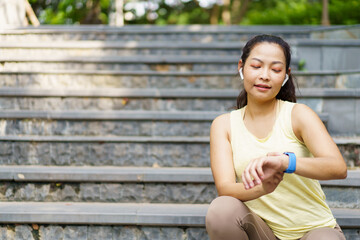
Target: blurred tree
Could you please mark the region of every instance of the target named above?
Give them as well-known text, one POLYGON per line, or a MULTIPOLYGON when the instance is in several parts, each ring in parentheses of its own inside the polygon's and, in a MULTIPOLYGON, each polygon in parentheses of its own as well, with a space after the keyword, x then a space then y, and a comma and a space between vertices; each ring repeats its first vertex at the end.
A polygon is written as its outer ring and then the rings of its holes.
POLYGON ((231 16, 230 9, 231 1, 229 0, 223 0, 223 5, 222 16, 222 20, 225 25, 230 25, 231 23, 231 16))
POLYGON ((360 24, 360 1, 358 0, 330 0, 329 7, 329 14, 330 22, 333 24, 348 24, 346 25, 353 24, 360 24))
POLYGON ((297 0, 290 1, 272 0, 259 0, 252 2, 250 9, 244 18, 242 22, 244 24, 276 24, 280 25, 285 24, 319 24, 321 20, 321 4, 319 1, 297 0))
POLYGON ((215 25, 219 24, 218 23, 219 13, 220 11, 219 6, 218 4, 214 4, 211 10, 210 17, 210 24, 215 25))
MULTIPOLYGON (((253 0, 249 10, 241 23, 242 24, 292 24, 297 25, 301 24, 320 25, 322 18, 322 0, 294 0, 290 1, 280 0, 253 0)), ((328 0, 329 16, 329 21, 333 24, 360 24, 360 0, 328 0)))
POLYGON ((233 0, 232 8, 231 16, 232 14, 232 24, 236 24, 241 23, 242 20, 248 9, 248 8, 250 1, 251 0, 233 0))
POLYGON ((123 26, 124 24, 124 11, 123 9, 124 5, 124 1, 122 0, 113 0, 113 5, 115 5, 115 9, 110 13, 110 17, 109 24, 113 25, 114 26, 123 26))
POLYGON ((107 24, 109 12, 111 5, 112 0, 29 0, 30 3, 39 19, 42 24, 107 24))
MULTIPOLYGON (((124 8, 125 24, 156 24, 160 25, 171 24, 237 24, 250 25, 259 24, 263 25, 268 24, 293 24, 297 25, 304 24, 320 25, 322 22, 322 14, 326 12, 326 5, 323 3, 328 3, 328 15, 329 21, 333 24, 360 24, 360 0, 294 0, 290 1, 284 0, 124 0, 124 8)), ((110 13, 115 11, 115 0, 29 0, 39 19, 42 24, 108 24, 110 13)))
POLYGON ((329 16, 328 5, 328 0, 323 0, 322 3, 322 17, 321 24, 324 26, 329 26, 330 24, 329 16))

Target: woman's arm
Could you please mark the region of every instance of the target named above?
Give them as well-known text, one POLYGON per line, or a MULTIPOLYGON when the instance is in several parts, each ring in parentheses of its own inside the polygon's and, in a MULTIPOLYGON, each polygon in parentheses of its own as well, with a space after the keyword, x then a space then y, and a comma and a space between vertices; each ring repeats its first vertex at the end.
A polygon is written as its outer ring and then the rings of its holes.
MULTIPOLYGON (((293 109, 292 114, 292 124, 293 130, 297 138, 305 144, 314 157, 310 158, 297 158, 296 163, 296 169, 295 174, 305 177, 319 180, 342 179, 347 177, 347 169, 346 164, 336 144, 332 139, 323 123, 316 113, 310 108, 302 104, 296 104, 293 109)), ((249 163, 243 174, 243 183, 246 189, 251 189, 262 183, 264 178, 271 176, 275 172, 282 172, 286 170, 289 163, 289 157, 281 153, 268 153, 269 156, 255 159, 249 163)))
POLYGON ((210 136, 210 155, 211 167, 215 183, 219 196, 225 195, 234 197, 244 201, 252 200, 269 193, 275 189, 282 179, 282 175, 281 174, 263 181, 263 184, 257 186, 247 191, 242 183, 236 183, 236 179, 233 161, 231 144, 230 139, 230 114, 225 114, 216 118, 211 125, 210 136))
MULTIPOLYGON (((292 124, 294 132, 298 139, 304 142, 308 149, 313 154, 314 158, 298 158, 297 161, 295 174, 314 179, 322 180, 339 179, 347 178, 347 169, 346 164, 336 144, 331 137, 321 120, 313 110, 305 105, 301 104, 296 104, 293 109, 292 114, 292 124)), ((286 155, 285 158, 289 158, 286 155)))

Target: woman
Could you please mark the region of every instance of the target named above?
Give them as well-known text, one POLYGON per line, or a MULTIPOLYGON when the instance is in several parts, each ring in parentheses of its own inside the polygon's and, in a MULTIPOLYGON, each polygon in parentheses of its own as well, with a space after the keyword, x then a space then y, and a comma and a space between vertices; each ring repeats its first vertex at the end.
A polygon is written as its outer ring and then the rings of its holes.
POLYGON ((342 179, 347 177, 346 165, 339 150, 320 119, 310 108, 302 104, 296 104, 295 89, 290 67, 291 56, 289 45, 279 37, 267 35, 260 35, 253 38, 245 45, 241 59, 238 64, 240 75, 244 82, 244 90, 240 93, 237 103, 238 110, 217 117, 212 123, 210 135, 210 153, 211 167, 219 197, 210 204, 206 219, 206 227, 211 240, 221 239, 226 240, 238 239, 263 240, 284 239, 319 240, 346 239, 325 201, 325 197, 318 180, 342 179))

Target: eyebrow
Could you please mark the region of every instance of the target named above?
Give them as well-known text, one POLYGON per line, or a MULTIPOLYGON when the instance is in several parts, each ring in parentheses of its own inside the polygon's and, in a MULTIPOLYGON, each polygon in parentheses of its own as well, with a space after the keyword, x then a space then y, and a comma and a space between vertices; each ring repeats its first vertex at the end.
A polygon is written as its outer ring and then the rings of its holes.
MULTIPOLYGON (((280 64, 285 65, 283 62, 279 61, 273 61, 272 64, 280 64)), ((257 58, 252 58, 252 60, 255 60, 260 62, 263 63, 263 61, 257 58)))

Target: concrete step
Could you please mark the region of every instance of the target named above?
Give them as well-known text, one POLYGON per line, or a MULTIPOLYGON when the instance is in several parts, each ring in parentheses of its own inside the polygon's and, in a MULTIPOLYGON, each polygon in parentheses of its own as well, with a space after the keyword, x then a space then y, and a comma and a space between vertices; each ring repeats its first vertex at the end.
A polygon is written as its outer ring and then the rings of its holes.
MULTIPOLYGON (((79 202, 111 202, 124 203, 128 202, 137 203, 174 203, 199 204, 210 203, 217 195, 210 168, 160 168, 138 167, 65 167, 43 166, 0 166, 0 179, 3 183, 0 189, 0 201, 21 201, 54 202, 64 201, 79 202)), ((347 179, 343 180, 320 181, 330 207, 360 209, 360 205, 358 197, 360 193, 360 179, 359 170, 349 170, 347 179)))
MULTIPOLYGON (((0 89, 0 109, 5 110, 34 110, 47 111, 54 110, 58 111, 67 110, 104 110, 108 111, 115 110, 139 110, 162 111, 227 111, 236 108, 236 99, 240 91, 229 89, 215 90, 209 89, 205 90, 193 89, 156 89, 152 88, 142 89, 109 88, 105 89, 98 88, 97 90, 87 89, 80 90, 58 89, 40 89, 18 88, 10 88, 4 87, 0 89)), ((306 104, 317 112, 324 112, 323 108, 326 104, 328 100, 332 101, 337 100, 352 102, 360 98, 360 89, 317 89, 313 88, 311 89, 298 89, 296 94, 298 97, 298 102, 306 104)))
POLYGON ((210 169, 196 168, 162 168, 98 167, 64 167, 6 166, 0 167, 0 179, 3 183, 0 192, 0 201, 24 201, 51 202, 62 201, 85 202, 105 202, 128 203, 183 203, 201 204, 208 203, 216 197, 216 190, 212 181, 210 169), (19 181, 14 178, 23 179, 19 181))
MULTIPOLYGON (((159 137, 167 136, 180 137, 208 137, 210 133, 210 126, 214 118, 224 112, 214 111, 114 111, 86 111, 82 110, 72 111, 37 111, 25 110, 19 111, 5 110, 0 112, 0 124, 1 128, 0 135, 4 137, 17 135, 22 136, 55 136, 99 137, 103 136, 120 137, 132 136, 159 137)), ((329 116, 323 113, 319 117, 326 123, 329 116)))
MULTIPOLYGON (((48 134, 55 134, 49 129, 54 129, 53 131, 63 131, 67 134, 72 134, 71 125, 79 127, 80 133, 85 126, 90 125, 97 126, 100 133, 121 124, 119 121, 130 121, 134 120, 143 122, 141 124, 149 129, 167 125, 176 125, 184 127, 183 122, 208 122, 204 125, 207 129, 214 118, 223 113, 231 111, 235 106, 235 100, 218 101, 214 100, 204 101, 198 99, 194 101, 185 100, 159 101, 153 101, 155 108, 151 106, 152 101, 130 101, 129 106, 136 106, 141 110, 83 110, 81 106, 73 110, 66 111, 58 110, 45 111, 39 110, 1 110, 0 115, 2 122, 2 134, 5 135, 8 128, 6 125, 11 122, 12 130, 16 132, 22 129, 31 134, 40 134, 37 129, 40 129, 48 134), (211 111, 202 111, 207 109, 206 103, 214 104, 215 108, 226 111, 214 111, 210 108, 211 111), (171 121, 167 124, 156 124, 156 121, 171 121), (31 130, 33 122, 37 122, 38 127, 31 130), (155 111, 146 109, 164 109, 166 111, 155 111), (66 128, 69 122, 73 122, 69 125, 70 133, 66 128), (190 108, 192 110, 181 110, 190 108), (47 121, 50 124, 43 124, 47 121), (62 130, 57 127, 54 126, 60 126, 62 130), (98 122, 93 124, 94 120, 98 122), (148 124, 144 123, 146 120, 148 124)), ((303 99, 299 102, 305 103, 318 113, 319 117, 325 124, 331 134, 346 135, 360 134, 360 127, 359 108, 360 100, 356 98, 344 98, 339 99, 335 98, 324 99, 303 99), (346 125, 342 124, 346 121, 346 125)), ((134 121, 128 126, 122 126, 118 129, 124 128, 127 131, 136 133, 145 130, 140 128, 135 129, 131 126, 140 124, 134 121)), ((114 102, 110 101, 110 104, 117 103, 120 108, 127 109, 124 105, 128 104, 129 99, 123 99, 120 101, 114 102)), ((105 106, 106 101, 95 101, 95 105, 102 109, 110 108, 105 106)), ((22 103, 28 108, 33 104, 25 101, 22 103)), ((194 132, 205 131, 197 126, 194 132)), ((90 128, 90 132, 97 130, 90 128)), ((113 129, 116 133, 120 131, 113 129)), ((53 103, 49 106, 56 106, 53 103)), ((45 100, 42 104, 46 104, 45 100)))
POLYGON ((0 164, 5 165, 50 165, 67 166, 71 165, 78 166, 88 165, 95 166, 151 166, 174 167, 209 167, 209 146, 207 137, 198 138, 186 137, 84 137, 71 136, 67 137, 59 136, 52 137, 46 136, 42 137, 32 136, 25 137, 19 136, 8 136, 6 137, 1 137, 2 144, 0 146, 1 151, 0 160, 0 164))
MULTIPOLYGON (((212 119, 200 119, 202 120, 187 118, 189 119, 178 120, 174 119, 176 115, 182 116, 179 114, 167 114, 168 120, 158 118, 162 116, 157 116, 158 119, 151 119, 151 116, 145 116, 131 117, 124 119, 118 118, 118 120, 105 118, 101 120, 81 119, 66 120, 44 119, 28 119, 28 118, 16 120, 9 119, 7 120, 0 120, 0 126, 2 126, 1 136, 5 137, 8 136, 45 136, 52 137, 62 136, 70 138, 73 137, 116 137, 123 137, 125 140, 127 136, 150 137, 205 137, 209 136, 210 127, 212 119)), ((97 114, 101 114, 99 111, 97 114)))
POLYGON ((27 223, 50 224, 73 224, 116 225, 170 226, 199 227, 204 226, 204 217, 206 213, 208 205, 174 204, 136 204, 130 203, 126 204, 114 203, 75 203, 71 202, 57 203, 17 202, 0 202, 0 212, 2 212, 0 219, 0 223, 27 223))
MULTIPOLYGON (((102 136, 98 137, 94 136, 0 136, 1 145, 0 146, 0 165, 46 165, 69 166, 132 166, 188 167, 209 167, 209 137, 167 137, 163 136, 153 137, 126 136, 120 137, 102 136)), ((359 137, 337 137, 332 137, 342 153, 349 168, 360 167, 359 155, 360 149, 360 141, 359 137)))
MULTIPOLYGON (((128 42, 106 41, 79 41, 49 42, 30 42, 4 42, 0 43, 1 56, 5 59, 16 58, 30 56, 55 56, 59 57, 78 56, 100 57, 115 56, 143 56, 150 55, 164 56, 168 55, 185 56, 231 56, 240 57, 242 48, 246 42, 214 42, 210 43, 194 42, 177 42, 179 41, 163 42, 130 41, 128 42)), ((325 40, 300 39, 296 40, 289 40, 292 47, 292 59, 302 59, 303 67, 309 70, 324 70, 357 69, 359 60, 360 50, 360 40, 325 40)))
MULTIPOLYGON (((42 240, 67 239, 88 240, 121 240, 128 239, 139 240, 148 239, 167 240, 171 239, 176 240, 209 240, 205 228, 193 227, 186 228, 182 227, 170 227, 136 226, 109 226, 87 225, 40 225, 36 224, 28 225, 4 225, 0 225, 0 235, 1 239, 20 239, 14 236, 21 236, 21 239, 33 240, 37 239, 42 240)), ((356 231, 351 231, 351 233, 356 234, 356 231)))
MULTIPOLYGON (((115 56, 93 57, 74 57, 68 56, 64 57, 50 56, 38 56, 14 57, 8 58, 4 57, 0 57, 0 71, 7 71, 32 70, 50 69, 57 70, 66 69, 77 70, 75 69, 98 70, 114 70, 149 71, 178 71, 182 72, 203 71, 232 71, 236 72, 239 59, 239 56, 208 56, 205 58, 202 56, 190 55, 186 56, 170 55, 157 56, 157 55, 139 55, 135 56, 115 56)), ((291 66, 295 71, 298 67, 298 59, 293 59, 291 66)))
MULTIPOLYGON (((88 225, 104 225, 113 227, 108 227, 98 228, 97 239, 115 239, 124 239, 124 235, 129 235, 134 239, 138 239, 142 235, 151 235, 150 239, 209 239, 204 230, 205 220, 208 205, 154 204, 120 204, 98 203, 38 203, 34 202, 20 203, 14 203, 2 202, 0 205, 0 211, 4 213, 0 217, 0 221, 3 225, 10 224, 37 224, 30 227, 22 226, 26 229, 16 229, 27 233, 42 232, 42 233, 47 232, 47 236, 58 237, 69 230, 70 225, 76 225, 72 230, 77 230, 76 226, 78 225, 93 229, 94 227, 88 225), (39 229, 34 231, 34 227, 39 229), (193 237, 189 237, 190 233, 193 237)), ((347 236, 352 236, 346 239, 355 239, 359 227, 360 211, 352 209, 332 209, 334 215, 347 236)), ((85 229, 81 229, 78 234, 82 234, 85 229)), ((94 234, 94 229, 88 235, 94 234)))
POLYGON ((4 42, 0 43, 0 48, 3 57, 12 57, 38 55, 46 56, 122 56, 145 55, 194 55, 209 56, 213 55, 222 56, 231 55, 240 56, 242 47, 246 42, 222 42, 212 43, 190 42, 162 42, 130 41, 126 42, 112 41, 82 41, 40 42, 10 42, 4 42))
POLYGON ((1 30, 0 40, 4 41, 51 41, 76 40, 127 41, 131 40, 138 41, 202 41, 206 42, 211 41, 233 41, 246 40, 252 35, 266 32, 274 34, 281 34, 289 37, 304 38, 308 38, 312 30, 323 29, 325 28, 303 27, 299 27, 293 26, 293 28, 276 26, 274 28, 266 26, 257 27, 235 26, 228 27, 224 26, 219 27, 215 26, 196 25, 188 26, 126 26, 119 28, 104 26, 45 26, 38 28, 30 28, 1 30))
MULTIPOLYGON (((0 86, 5 87, 17 87, 55 89, 79 89, 118 88, 156 88, 160 89, 164 88, 209 89, 240 89, 240 82, 238 74, 236 70, 224 71, 194 71, 190 72, 168 71, 165 69, 157 68, 164 72, 152 71, 138 71, 100 70, 96 71, 92 70, 50 70, 50 69, 18 71, 13 70, 7 71, 0 71, 0 86)), ((360 70, 326 71, 311 71, 311 72, 291 71, 295 74, 299 88, 360 88, 360 70)))
POLYGON ((326 38, 331 39, 360 39, 360 30, 358 25, 339 26, 330 26, 326 27, 318 26, 227 26, 201 25, 177 26, 164 26, 130 25, 119 28, 106 26, 54 26, 45 26, 1 30, 0 34, 0 41, 47 41, 80 40, 135 41, 200 41, 204 42, 215 41, 245 41, 251 36, 264 33, 279 35, 288 38, 305 38, 322 39, 326 38))

